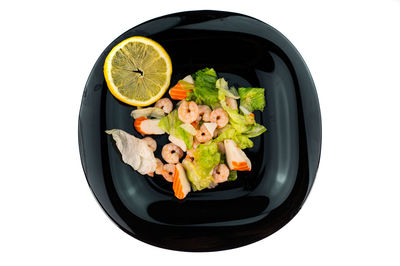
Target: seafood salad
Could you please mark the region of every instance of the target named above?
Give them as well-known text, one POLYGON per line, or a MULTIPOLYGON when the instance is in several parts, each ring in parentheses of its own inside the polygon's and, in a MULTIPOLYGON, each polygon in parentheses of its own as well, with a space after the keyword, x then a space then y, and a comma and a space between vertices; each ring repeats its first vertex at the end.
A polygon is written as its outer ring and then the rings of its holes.
POLYGON ((220 183, 237 180, 237 171, 251 171, 252 165, 244 150, 253 147, 253 143, 251 139, 264 133, 267 129, 255 121, 254 111, 262 111, 265 107, 264 88, 229 87, 228 83, 223 77, 219 78, 213 68, 205 68, 185 77, 169 90, 169 97, 161 98, 151 107, 139 107, 131 112, 134 122, 134 127, 137 132, 143 135, 143 138, 138 138, 118 129, 107 130, 106 133, 112 135, 122 156, 122 160, 141 174, 156 178, 155 175, 162 176, 167 182, 171 182, 174 195, 179 199, 185 198, 189 192, 215 188, 220 183), (150 135, 168 134, 169 143, 161 147, 161 158, 156 158, 154 154, 157 148, 157 143, 150 135))

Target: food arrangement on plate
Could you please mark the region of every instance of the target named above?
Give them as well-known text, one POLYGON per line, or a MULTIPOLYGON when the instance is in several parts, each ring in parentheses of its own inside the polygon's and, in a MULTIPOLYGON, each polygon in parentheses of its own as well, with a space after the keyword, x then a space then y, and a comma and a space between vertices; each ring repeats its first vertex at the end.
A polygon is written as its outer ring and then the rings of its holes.
POLYGON ((219 77, 213 68, 201 69, 184 77, 168 90, 172 73, 172 63, 166 51, 156 41, 136 35, 123 41, 113 48, 105 60, 104 73, 109 90, 118 100, 136 107, 131 113, 135 130, 144 137, 138 138, 120 129, 111 129, 106 131, 114 140, 124 162, 143 175, 152 176, 159 175, 172 184, 174 195, 179 199, 185 198, 189 192, 215 188, 220 183, 237 180, 237 171, 251 171, 252 165, 244 150, 253 147, 252 138, 259 136, 267 130, 264 126, 256 122, 254 112, 265 109, 265 96, 264 88, 231 87, 223 77, 219 77), (168 134, 169 143, 162 147, 162 160, 154 155, 158 144, 150 135, 168 134), (163 97, 167 90, 170 98, 163 97))

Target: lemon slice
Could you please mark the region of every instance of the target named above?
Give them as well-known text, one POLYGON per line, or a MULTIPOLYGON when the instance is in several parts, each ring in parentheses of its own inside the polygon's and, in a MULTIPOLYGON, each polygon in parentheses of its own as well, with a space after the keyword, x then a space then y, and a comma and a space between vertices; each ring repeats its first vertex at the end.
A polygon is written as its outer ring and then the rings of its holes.
POLYGON ((111 50, 106 59, 104 65, 104 75, 110 92, 119 100, 130 105, 137 106, 146 106, 151 104, 158 100, 165 92, 169 87, 172 70, 172 65, 170 57, 161 45, 151 39, 139 36, 134 36, 123 41, 118 44, 111 50))

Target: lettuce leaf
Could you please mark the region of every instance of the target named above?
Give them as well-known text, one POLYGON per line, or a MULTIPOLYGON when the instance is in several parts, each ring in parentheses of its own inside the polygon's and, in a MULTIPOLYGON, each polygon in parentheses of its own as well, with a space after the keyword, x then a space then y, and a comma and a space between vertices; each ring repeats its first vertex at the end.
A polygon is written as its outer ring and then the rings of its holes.
POLYGON ((225 96, 230 97, 234 99, 238 99, 240 98, 238 93, 236 89, 233 87, 229 88, 228 85, 227 80, 226 82, 224 78, 221 78, 216 81, 216 87, 217 89, 222 91, 223 92, 225 96))
POLYGON ((219 103, 217 90, 215 88, 199 87, 195 87, 191 93, 189 93, 188 97, 185 99, 190 101, 191 100, 195 101, 198 105, 204 104, 212 107, 219 103))
POLYGON ((192 149, 193 140, 193 136, 191 135, 180 126, 184 124, 179 118, 177 109, 176 109, 166 116, 160 119, 159 126, 159 127, 165 131, 170 135, 174 136, 184 141, 188 149, 192 149))
POLYGON ((228 181, 233 181, 237 179, 237 171, 233 170, 235 171, 230 171, 230 173, 228 177, 228 181))
POLYGON ((239 134, 232 139, 237 144, 240 149, 252 148, 254 145, 254 143, 250 140, 248 136, 239 134))
POLYGON ((218 164, 219 164, 221 157, 218 147, 216 143, 210 142, 212 143, 206 144, 200 144, 196 149, 194 153, 194 160, 195 164, 209 172, 218 164))
POLYGON ((185 99, 189 101, 192 100, 199 104, 204 104, 212 107, 219 103, 218 96, 218 91, 216 87, 217 76, 215 70, 211 68, 206 68, 196 72, 194 75, 195 85, 192 92, 187 95, 189 96, 185 99))
POLYGON ((206 188, 210 187, 209 186, 213 181, 214 180, 210 172, 208 172, 204 169, 200 167, 189 160, 185 159, 184 161, 183 159, 182 165, 185 169, 187 177, 190 183, 193 190, 194 191, 202 190, 202 189, 206 188))
POLYGON ((238 90, 240 98, 240 105, 242 106, 251 112, 255 111, 253 110, 258 110, 263 111, 265 104, 264 88, 244 88, 242 87, 238 89, 238 90))
POLYGON ((248 137, 249 138, 257 137, 258 136, 265 132, 267 129, 262 125, 255 123, 248 131, 243 134, 243 135, 248 137))
POLYGON ((212 68, 204 68, 204 69, 197 71, 194 76, 195 86, 196 87, 200 87, 214 89, 217 80, 217 76, 215 70, 212 68))
POLYGON ((252 148, 254 144, 253 143, 249 138, 249 137, 245 135, 239 134, 237 132, 232 126, 228 125, 220 134, 217 138, 214 139, 214 142, 217 143, 226 139, 232 139, 237 144, 240 149, 252 148))
POLYGON ((194 161, 192 162, 189 160, 183 160, 182 164, 186 171, 187 176, 189 180, 194 191, 203 189, 208 187, 214 180, 211 174, 214 167, 220 163, 222 157, 220 152, 216 143, 212 143, 206 144, 200 144, 196 149, 194 155, 194 161))

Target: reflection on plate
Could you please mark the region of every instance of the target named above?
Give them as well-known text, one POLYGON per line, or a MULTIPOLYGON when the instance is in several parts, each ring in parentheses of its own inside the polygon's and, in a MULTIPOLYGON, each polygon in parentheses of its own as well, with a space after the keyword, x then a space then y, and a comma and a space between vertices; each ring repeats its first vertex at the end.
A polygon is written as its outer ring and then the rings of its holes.
MULTIPOLYGON (((229 249, 255 242, 272 234, 289 222, 300 209, 312 186, 319 162, 321 143, 321 120, 318 100, 314 84, 306 65, 293 45, 280 33, 270 26, 256 19, 236 13, 213 11, 193 11, 173 14, 151 20, 129 30, 112 42, 99 57, 88 79, 83 95, 79 118, 79 146, 83 168, 89 185, 100 204, 112 220, 124 231, 136 238, 150 244, 169 249, 188 251, 211 251, 229 249), (256 113, 256 120, 267 127, 267 133, 254 139, 254 147, 245 151, 252 162, 253 168, 251 172, 240 172, 236 181, 224 183, 214 189, 192 193, 182 201, 174 198, 171 186, 160 177, 149 178, 144 177, 122 162, 121 157, 112 140, 104 133, 106 129, 117 128, 139 137, 134 129, 130 113, 133 108, 115 99, 108 90, 103 75, 103 63, 110 50, 123 39, 137 35, 149 37, 162 45, 170 56, 173 64, 172 85, 187 74, 205 67, 212 67, 231 84, 237 87, 261 87, 266 89, 266 107, 263 113, 256 113)), ((160 146, 167 143, 167 135, 154 137, 160 146)))

